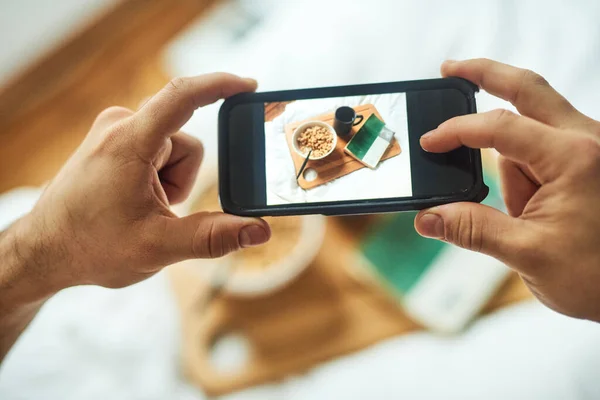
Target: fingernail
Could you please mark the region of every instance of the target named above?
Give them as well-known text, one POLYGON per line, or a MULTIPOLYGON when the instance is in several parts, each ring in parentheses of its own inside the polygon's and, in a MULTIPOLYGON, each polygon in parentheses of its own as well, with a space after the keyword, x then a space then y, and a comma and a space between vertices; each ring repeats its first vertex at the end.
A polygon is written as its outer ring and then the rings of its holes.
POLYGON ((424 139, 428 139, 432 137, 436 132, 436 129, 434 129, 422 135, 420 139, 422 140, 424 139))
POLYGON ((431 130, 433 131, 430 131, 421 136, 420 141, 421 146, 426 152, 430 152, 424 146, 424 142, 425 142, 431 138, 435 133, 436 130, 431 130))
POLYGON ((239 240, 241 247, 245 248, 250 247, 256 246, 264 243, 268 241, 269 235, 263 227, 256 225, 250 225, 243 228, 242 229, 239 234, 239 240))
POLYGON ((426 237, 440 239, 444 238, 444 226, 442 218, 438 215, 433 213, 426 213, 420 218, 418 222, 419 230, 418 230, 420 234, 426 237))
POLYGON ((456 60, 452 59, 448 59, 444 61, 443 64, 446 65, 450 65, 456 62, 456 60))

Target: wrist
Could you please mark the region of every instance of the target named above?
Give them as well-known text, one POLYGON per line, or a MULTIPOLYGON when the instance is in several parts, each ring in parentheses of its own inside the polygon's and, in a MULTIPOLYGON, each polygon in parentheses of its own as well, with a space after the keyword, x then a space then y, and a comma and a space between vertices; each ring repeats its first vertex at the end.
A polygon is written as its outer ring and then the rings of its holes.
POLYGON ((41 235, 35 233, 34 225, 30 224, 31 216, 27 216, 16 222, 4 232, 0 232, 0 363, 2 361, 19 336, 29 324, 45 301, 60 289, 55 280, 48 275, 54 270, 51 258, 47 257, 49 249, 41 239, 41 235))
POLYGON ((37 230, 31 222, 32 217, 28 215, 17 221, 5 231, 0 233, 0 312, 6 313, 24 306, 41 303, 64 287, 54 275, 57 271, 57 266, 52 255, 57 252, 42 236, 41 232, 37 230))

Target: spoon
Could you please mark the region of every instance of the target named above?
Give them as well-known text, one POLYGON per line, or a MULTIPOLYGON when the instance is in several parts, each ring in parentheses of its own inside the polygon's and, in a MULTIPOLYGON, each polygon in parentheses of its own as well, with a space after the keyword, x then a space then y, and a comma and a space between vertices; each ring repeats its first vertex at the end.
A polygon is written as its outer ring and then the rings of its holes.
POLYGON ((311 148, 302 164, 298 173, 296 177, 296 180, 298 180, 305 168, 311 154, 313 150, 311 148))

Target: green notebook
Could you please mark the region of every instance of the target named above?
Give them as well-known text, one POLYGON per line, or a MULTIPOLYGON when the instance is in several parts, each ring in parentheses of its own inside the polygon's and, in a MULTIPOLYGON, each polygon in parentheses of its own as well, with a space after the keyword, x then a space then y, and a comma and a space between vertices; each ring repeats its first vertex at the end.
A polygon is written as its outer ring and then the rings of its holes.
MULTIPOLYGON (((374 226, 363 242, 361 260, 367 260, 364 264, 367 269, 371 270, 383 288, 397 300, 406 314, 415 321, 433 331, 446 334, 459 332, 477 315, 479 311, 489 300, 507 276, 508 270, 502 263, 490 257, 458 248, 436 240, 423 238, 416 233, 413 224, 416 213, 412 212, 393 215, 374 226)), ((486 180, 490 187, 490 192, 484 203, 497 208, 504 208, 499 191, 490 178, 486 180)))
POLYGON ((390 145, 394 135, 394 132, 387 128, 384 122, 379 119, 375 114, 372 114, 345 147, 345 152, 358 160, 370 168, 376 168, 379 162, 387 149, 390 145))
MULTIPOLYGON (((442 250, 449 245, 440 241, 421 237, 415 230, 414 225, 415 212, 405 212, 392 215, 373 227, 362 242, 361 250, 363 255, 372 267, 376 275, 397 291, 399 295, 408 293, 416 284, 442 250)), ((496 208, 503 208, 503 202, 497 185, 492 178, 485 177, 490 187, 490 193, 483 203, 496 208)))

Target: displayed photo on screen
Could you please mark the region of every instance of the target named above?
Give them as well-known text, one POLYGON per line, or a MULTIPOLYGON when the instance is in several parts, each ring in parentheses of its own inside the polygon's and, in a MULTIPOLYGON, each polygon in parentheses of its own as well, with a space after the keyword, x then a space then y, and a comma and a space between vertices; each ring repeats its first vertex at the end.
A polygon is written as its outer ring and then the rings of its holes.
POLYGON ((265 144, 267 205, 408 197, 412 196, 412 189, 406 101, 404 92, 384 94, 312 99, 270 103, 265 103, 265 144))

